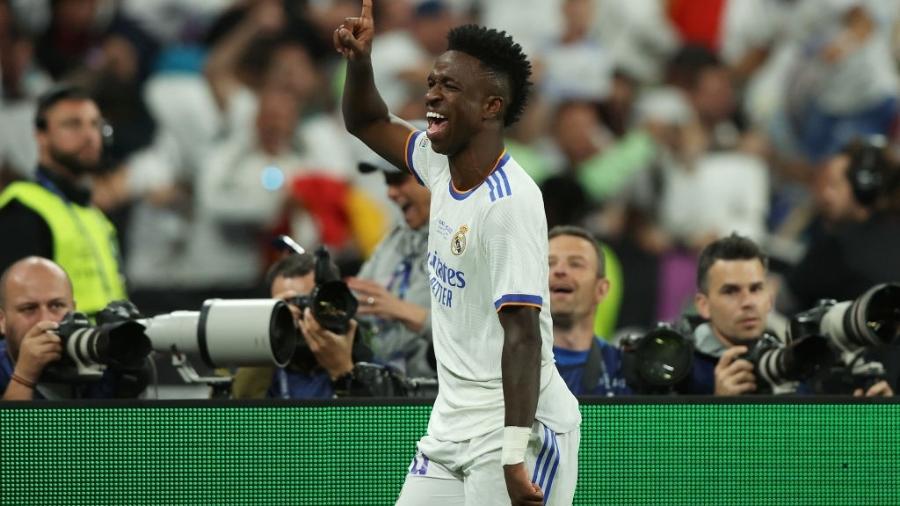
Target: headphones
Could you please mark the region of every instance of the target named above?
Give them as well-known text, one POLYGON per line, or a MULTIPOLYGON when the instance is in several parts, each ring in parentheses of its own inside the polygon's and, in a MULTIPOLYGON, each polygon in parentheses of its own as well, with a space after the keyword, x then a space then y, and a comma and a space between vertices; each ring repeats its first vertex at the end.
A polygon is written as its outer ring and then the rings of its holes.
POLYGON ((847 176, 851 186, 854 196, 858 203, 866 207, 872 206, 885 189, 890 162, 887 155, 887 142, 883 136, 872 136, 863 139, 859 139, 851 143, 844 151, 850 160, 847 176))

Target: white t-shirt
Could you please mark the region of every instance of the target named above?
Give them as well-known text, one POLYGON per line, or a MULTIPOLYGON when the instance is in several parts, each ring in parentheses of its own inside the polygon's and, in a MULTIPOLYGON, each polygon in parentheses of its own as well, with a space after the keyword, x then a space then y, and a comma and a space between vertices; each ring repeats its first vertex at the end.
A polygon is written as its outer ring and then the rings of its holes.
POLYGON ((549 307, 547 226, 540 190, 520 166, 504 151, 485 182, 466 192, 459 192, 452 185, 448 158, 433 151, 425 132, 414 131, 407 140, 406 161, 420 182, 430 189, 432 194, 427 263, 432 295, 432 332, 438 366, 439 392, 429 421, 429 435, 447 441, 464 441, 503 427, 505 415, 501 363, 504 332, 496 311, 508 304, 532 305, 540 308, 540 329, 542 341, 540 390, 536 419, 557 433, 569 432, 581 424, 578 403, 556 370, 552 350, 552 324, 549 307))

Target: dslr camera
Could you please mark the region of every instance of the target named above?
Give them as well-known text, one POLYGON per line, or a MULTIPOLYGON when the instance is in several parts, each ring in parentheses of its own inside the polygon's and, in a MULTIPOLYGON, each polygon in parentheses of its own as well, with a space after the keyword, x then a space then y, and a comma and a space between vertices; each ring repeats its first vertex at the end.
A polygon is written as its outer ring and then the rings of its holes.
POLYGON ((819 335, 805 336, 785 344, 771 334, 764 334, 741 358, 752 363, 757 386, 756 394, 770 394, 781 385, 786 383, 806 381, 831 366, 834 361, 834 356, 827 339, 819 335))
POLYGON ((878 362, 868 362, 862 357, 868 350, 882 346, 892 346, 900 343, 900 283, 884 283, 872 287, 854 301, 821 300, 818 305, 792 317, 788 335, 803 338, 807 336, 820 336, 827 341, 837 359, 834 363, 815 379, 813 387, 818 392, 835 394, 852 392, 858 388, 866 389, 873 384, 885 379, 883 367, 878 362))
POLYGON ((96 315, 96 325, 92 324, 84 313, 74 312, 67 313, 60 322, 56 332, 61 339, 64 352, 61 360, 48 366, 44 372, 44 380, 51 382, 86 382, 98 380, 106 368, 124 371, 142 369, 145 360, 152 350, 150 341, 145 332, 145 327, 136 319, 140 316, 136 307, 128 301, 114 301, 96 315))
MULTIPOLYGON (((345 334, 349 329, 351 320, 355 315, 358 308, 358 302, 346 283, 342 281, 333 267, 329 252, 324 246, 317 248, 315 255, 314 277, 315 285, 309 295, 296 296, 285 301, 298 307, 303 311, 308 307, 318 323, 326 329, 337 334, 345 334)), ((301 339, 297 345, 303 346, 305 341, 301 339)))

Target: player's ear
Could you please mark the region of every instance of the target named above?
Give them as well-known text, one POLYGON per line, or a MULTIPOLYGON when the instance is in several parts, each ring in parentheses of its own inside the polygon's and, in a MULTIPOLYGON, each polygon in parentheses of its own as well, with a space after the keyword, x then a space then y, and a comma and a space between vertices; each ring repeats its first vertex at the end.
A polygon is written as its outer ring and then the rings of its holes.
POLYGON ((483 110, 483 119, 488 120, 502 120, 502 116, 504 112, 505 102, 502 96, 496 95, 490 95, 485 99, 483 110))

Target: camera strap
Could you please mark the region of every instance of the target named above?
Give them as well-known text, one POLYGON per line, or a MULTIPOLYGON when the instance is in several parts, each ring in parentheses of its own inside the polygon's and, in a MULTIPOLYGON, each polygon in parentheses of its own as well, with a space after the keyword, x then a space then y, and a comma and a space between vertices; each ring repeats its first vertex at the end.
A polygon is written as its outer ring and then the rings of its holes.
POLYGON ((605 388, 611 388, 601 350, 596 337, 593 338, 585 365, 584 372, 581 383, 581 389, 583 394, 587 394, 595 389, 600 378, 603 376, 606 382, 605 388))

